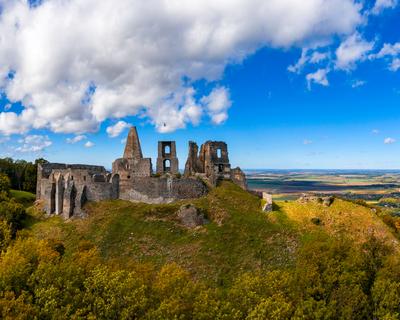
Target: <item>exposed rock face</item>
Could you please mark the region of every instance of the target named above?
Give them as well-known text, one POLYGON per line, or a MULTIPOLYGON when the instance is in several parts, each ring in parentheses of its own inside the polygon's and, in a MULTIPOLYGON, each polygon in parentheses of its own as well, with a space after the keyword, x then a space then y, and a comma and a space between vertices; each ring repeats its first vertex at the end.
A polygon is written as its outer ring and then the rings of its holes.
POLYGON ((334 197, 330 196, 322 197, 314 195, 307 194, 303 194, 297 201, 301 203, 305 203, 312 202, 321 204, 327 207, 329 207, 334 201, 334 197))
POLYGON ((117 199, 150 203, 166 203, 182 199, 198 198, 208 193, 208 186, 215 186, 219 180, 229 179, 243 188, 247 188, 245 174, 238 168, 231 170, 226 143, 222 142, 209 141, 202 145, 199 155, 197 144, 193 142, 189 142, 189 154, 185 169, 185 176, 180 178, 175 141, 162 141, 158 142, 157 176, 153 175, 152 162, 151 158, 143 158, 141 146, 136 128, 132 127, 128 135, 123 157, 115 160, 112 165, 112 173, 107 172, 104 167, 84 165, 50 164, 38 165, 37 199, 43 203, 44 210, 49 214, 61 215, 65 218, 78 217, 84 217, 82 207, 88 201, 95 201, 117 199))
POLYGON ((195 206, 191 205, 184 205, 178 210, 177 215, 183 225, 189 228, 194 228, 205 224, 205 218, 204 216, 195 206))
POLYGON ((323 197, 323 205, 327 207, 329 207, 334 201, 334 197, 330 196, 326 197, 323 197))

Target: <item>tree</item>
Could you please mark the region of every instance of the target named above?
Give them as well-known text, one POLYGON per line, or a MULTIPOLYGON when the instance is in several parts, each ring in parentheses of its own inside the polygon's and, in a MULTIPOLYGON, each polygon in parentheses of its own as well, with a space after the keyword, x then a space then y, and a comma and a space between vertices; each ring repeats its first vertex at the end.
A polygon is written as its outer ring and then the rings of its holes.
POLYGON ((15 201, 14 199, 11 199, 7 201, 0 201, 0 219, 6 222, 10 227, 12 231, 13 236, 14 236, 17 230, 22 227, 22 220, 24 219, 25 215, 25 210, 23 206, 15 201))
POLYGON ((0 253, 6 249, 11 241, 12 233, 10 226, 3 220, 0 220, 0 253))
POLYGON ((10 180, 7 175, 0 173, 0 192, 6 192, 8 195, 9 189, 10 191, 11 184, 10 180))

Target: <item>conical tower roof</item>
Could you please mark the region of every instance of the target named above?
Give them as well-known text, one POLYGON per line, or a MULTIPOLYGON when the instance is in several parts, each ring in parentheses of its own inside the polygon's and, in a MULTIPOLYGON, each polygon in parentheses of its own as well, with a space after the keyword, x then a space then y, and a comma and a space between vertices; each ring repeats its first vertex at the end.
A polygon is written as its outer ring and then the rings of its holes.
POLYGON ((137 127, 131 127, 131 128, 128 135, 123 158, 130 159, 142 159, 143 157, 140 142, 136 128, 137 127))

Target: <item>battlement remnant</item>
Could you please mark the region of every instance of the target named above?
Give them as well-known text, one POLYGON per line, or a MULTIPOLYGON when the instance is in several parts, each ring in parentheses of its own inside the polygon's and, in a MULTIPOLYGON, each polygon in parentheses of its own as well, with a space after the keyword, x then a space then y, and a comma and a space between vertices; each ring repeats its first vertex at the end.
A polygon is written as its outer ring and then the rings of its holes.
POLYGON ((129 132, 126 144, 122 158, 116 159, 112 165, 112 172, 108 172, 104 167, 100 166, 51 163, 38 165, 37 199, 41 201, 47 214, 61 215, 66 219, 74 217, 84 217, 85 213, 82 209, 86 202, 93 201, 119 199, 137 202, 156 203, 167 203, 178 200, 198 198, 207 194, 209 188, 217 185, 219 181, 228 179, 232 181, 244 189, 247 189, 246 179, 243 171, 239 168, 232 169, 229 161, 227 145, 225 142, 209 141, 201 145, 200 152, 196 142, 189 141, 189 152, 183 177, 179 174, 179 163, 176 152, 176 141, 159 141, 156 169, 156 175, 153 174, 151 158, 144 158, 136 127, 132 127, 129 132))

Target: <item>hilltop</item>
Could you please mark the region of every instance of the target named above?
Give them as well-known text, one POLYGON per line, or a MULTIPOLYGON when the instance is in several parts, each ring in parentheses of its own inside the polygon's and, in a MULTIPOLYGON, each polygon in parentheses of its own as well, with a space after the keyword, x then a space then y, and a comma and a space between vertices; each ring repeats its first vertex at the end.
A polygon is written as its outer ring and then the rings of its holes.
POLYGON ((203 198, 191 201, 183 201, 171 204, 154 205, 117 200, 91 203, 86 207, 88 218, 64 222, 60 217, 40 218, 31 223, 28 230, 36 237, 60 241, 65 244, 66 254, 71 255, 78 250, 81 243, 88 243, 98 249, 102 258, 125 267, 132 261, 150 263, 159 267, 167 263, 174 262, 188 270, 194 278, 205 280, 211 283, 229 283, 234 278, 244 272, 256 272, 291 267, 295 262, 296 252, 310 234, 317 233, 326 237, 346 237, 362 244, 372 235, 391 245, 398 245, 396 237, 371 208, 338 199, 329 207, 325 207, 321 204, 277 201, 273 213, 263 213, 258 198, 229 182, 224 182, 221 186, 216 188, 203 198), (190 203, 201 209, 207 216, 209 223, 201 227, 189 229, 182 225, 176 215, 179 208, 185 203, 190 203), (315 225, 314 218, 319 218, 319 223, 315 225))

